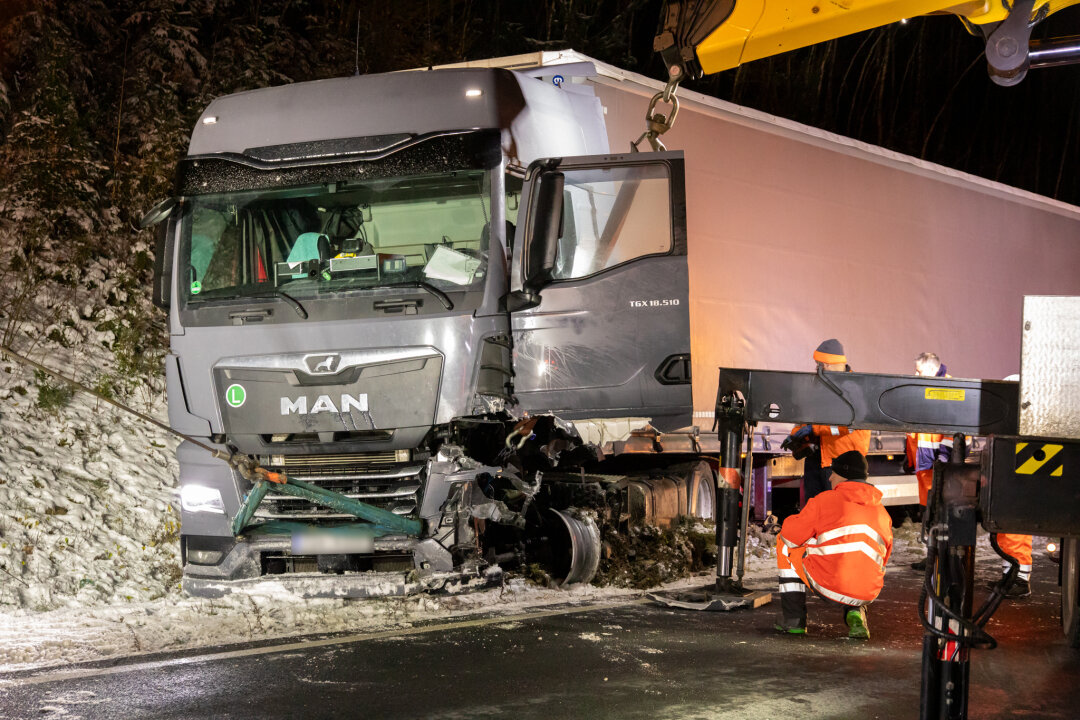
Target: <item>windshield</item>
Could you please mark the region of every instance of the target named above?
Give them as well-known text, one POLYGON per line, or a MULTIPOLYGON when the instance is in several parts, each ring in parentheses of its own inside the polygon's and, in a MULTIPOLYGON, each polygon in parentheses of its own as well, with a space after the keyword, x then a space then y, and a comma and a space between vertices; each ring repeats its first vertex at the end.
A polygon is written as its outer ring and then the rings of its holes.
POLYGON ((283 293, 291 297, 306 298, 377 287, 427 284, 444 293, 478 288, 486 274, 490 212, 490 173, 485 170, 457 171, 332 183, 296 188, 194 196, 185 219, 185 251, 180 265, 187 278, 182 282, 188 302, 283 293))

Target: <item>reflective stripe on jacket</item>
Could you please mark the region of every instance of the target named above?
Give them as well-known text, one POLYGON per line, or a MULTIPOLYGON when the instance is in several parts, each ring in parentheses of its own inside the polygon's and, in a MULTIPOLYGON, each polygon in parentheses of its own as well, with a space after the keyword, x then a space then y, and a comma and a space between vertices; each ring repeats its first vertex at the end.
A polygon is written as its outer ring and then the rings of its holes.
POLYGON ((881 492, 868 483, 847 481, 810 499, 801 513, 787 517, 777 540, 777 553, 800 555, 805 582, 826 598, 849 605, 863 605, 875 600, 883 585, 885 568, 892 551, 891 519, 881 503, 881 492))

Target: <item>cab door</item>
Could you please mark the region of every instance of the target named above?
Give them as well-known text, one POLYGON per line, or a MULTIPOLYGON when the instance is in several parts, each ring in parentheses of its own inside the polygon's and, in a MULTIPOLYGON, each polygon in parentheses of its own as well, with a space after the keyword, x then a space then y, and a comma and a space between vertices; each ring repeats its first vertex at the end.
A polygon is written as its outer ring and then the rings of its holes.
POLYGON ((531 165, 526 176, 511 268, 511 292, 507 297, 514 339, 515 393, 523 409, 533 412, 551 412, 568 419, 632 417, 651 419, 653 426, 666 431, 691 423, 689 305, 683 162, 681 151, 539 160, 531 165))

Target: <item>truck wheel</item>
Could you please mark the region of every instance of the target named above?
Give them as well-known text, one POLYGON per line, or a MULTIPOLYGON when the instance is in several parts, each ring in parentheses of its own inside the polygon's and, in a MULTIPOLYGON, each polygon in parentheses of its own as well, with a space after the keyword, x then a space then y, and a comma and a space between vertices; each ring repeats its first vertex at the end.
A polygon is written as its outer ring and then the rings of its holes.
POLYGON ((547 509, 542 512, 542 524, 532 528, 527 543, 529 547, 529 562, 537 562, 556 584, 561 587, 575 583, 588 583, 592 581, 599 567, 601 551, 600 531, 592 517, 573 508, 563 510, 547 509))
POLYGON ((702 519, 711 520, 715 518, 715 503, 716 479, 714 471, 707 462, 702 461, 693 464, 689 469, 686 477, 687 507, 689 517, 696 519, 702 519))
POLYGON ((1069 645, 1074 648, 1080 648, 1080 537, 1063 538, 1061 553, 1061 613, 1063 629, 1069 645))
POLYGON ((560 585, 564 586, 574 583, 589 583, 594 578, 599 566, 601 546, 599 529, 591 516, 566 511, 550 510, 559 517, 566 529, 569 542, 567 548, 570 561, 567 571, 560 585))

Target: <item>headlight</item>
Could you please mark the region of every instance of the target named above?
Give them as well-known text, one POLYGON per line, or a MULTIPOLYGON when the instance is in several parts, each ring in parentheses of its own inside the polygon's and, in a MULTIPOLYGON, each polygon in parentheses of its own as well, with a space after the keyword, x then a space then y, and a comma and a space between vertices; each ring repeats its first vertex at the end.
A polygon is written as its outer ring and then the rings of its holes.
POLYGON ((215 565, 219 563, 223 555, 223 551, 209 550, 188 550, 187 558, 190 563, 200 565, 215 565))
POLYGON ((181 486, 180 494, 182 509, 189 512, 210 512, 224 514, 224 508, 220 492, 217 489, 199 485, 189 485, 181 486))

